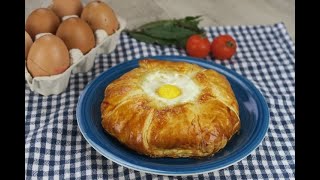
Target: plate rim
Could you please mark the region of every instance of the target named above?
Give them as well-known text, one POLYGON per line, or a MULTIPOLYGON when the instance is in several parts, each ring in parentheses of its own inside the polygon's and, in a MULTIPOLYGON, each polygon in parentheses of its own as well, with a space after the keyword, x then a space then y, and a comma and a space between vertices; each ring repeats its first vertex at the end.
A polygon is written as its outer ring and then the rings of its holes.
POLYGON ((132 60, 128 60, 115 65, 102 72, 88 83, 83 90, 78 98, 78 101, 76 109, 76 115, 77 123, 79 127, 81 133, 91 147, 93 148, 103 156, 109 160, 120 165, 133 170, 159 175, 174 176, 184 176, 202 174, 220 170, 233 165, 249 156, 251 154, 260 146, 264 139, 268 131, 270 122, 270 113, 268 105, 265 98, 262 94, 260 90, 250 81, 245 77, 239 74, 233 70, 228 68, 224 66, 210 61, 197 58, 189 57, 185 56, 165 55, 158 55, 156 56, 149 56, 137 58, 133 58, 132 60), (264 123, 262 127, 264 127, 262 133, 259 133, 254 142, 249 149, 242 155, 238 156, 228 163, 219 167, 210 169, 208 168, 201 170, 194 168, 193 170, 189 170, 185 173, 175 173, 174 171, 160 170, 155 169, 146 167, 131 163, 123 159, 119 158, 108 151, 102 148, 88 137, 87 133, 83 131, 83 125, 80 121, 81 116, 81 112, 80 110, 82 106, 80 103, 84 100, 86 94, 92 85, 109 72, 126 65, 132 63, 132 61, 138 61, 142 59, 148 59, 146 58, 181 62, 182 61, 196 64, 201 66, 202 65, 213 67, 220 70, 224 72, 223 75, 226 76, 224 73, 234 76, 232 78, 239 80, 248 86, 256 96, 259 101, 258 105, 261 105, 262 113, 263 114, 262 118, 264 123))

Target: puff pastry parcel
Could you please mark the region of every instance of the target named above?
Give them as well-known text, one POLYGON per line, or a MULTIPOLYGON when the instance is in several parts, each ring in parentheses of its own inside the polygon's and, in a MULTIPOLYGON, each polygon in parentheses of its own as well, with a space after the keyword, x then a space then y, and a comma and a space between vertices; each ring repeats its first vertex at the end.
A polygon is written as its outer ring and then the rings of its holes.
POLYGON ((149 59, 139 60, 139 67, 132 70, 126 73, 108 85, 105 90, 105 95, 101 107, 102 125, 105 131, 117 139, 123 144, 139 153, 153 157, 202 157, 212 155, 221 149, 225 147, 230 138, 240 129, 239 111, 238 104, 232 89, 228 81, 224 76, 213 70, 203 68, 197 65, 184 62, 177 62, 149 59))

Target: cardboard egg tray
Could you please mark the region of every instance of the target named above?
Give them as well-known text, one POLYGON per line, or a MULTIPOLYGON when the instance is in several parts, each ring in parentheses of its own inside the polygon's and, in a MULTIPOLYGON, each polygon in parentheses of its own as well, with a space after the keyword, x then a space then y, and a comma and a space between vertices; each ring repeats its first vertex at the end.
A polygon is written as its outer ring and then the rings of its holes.
POLYGON ((119 28, 116 32, 109 36, 104 32, 105 36, 101 36, 101 31, 106 31, 102 30, 98 30, 94 33, 95 37, 98 42, 94 48, 90 50, 87 54, 83 55, 79 49, 73 49, 69 50, 70 57, 71 61, 71 65, 66 71, 62 73, 57 75, 36 77, 32 77, 29 73, 25 65, 25 78, 31 90, 45 96, 59 94, 66 90, 68 86, 70 77, 72 73, 81 73, 89 71, 93 67, 95 58, 97 54, 101 54, 103 53, 108 54, 112 52, 116 47, 118 41, 120 37, 120 34, 124 29, 126 25, 126 21, 118 15, 117 17, 119 24, 119 28))

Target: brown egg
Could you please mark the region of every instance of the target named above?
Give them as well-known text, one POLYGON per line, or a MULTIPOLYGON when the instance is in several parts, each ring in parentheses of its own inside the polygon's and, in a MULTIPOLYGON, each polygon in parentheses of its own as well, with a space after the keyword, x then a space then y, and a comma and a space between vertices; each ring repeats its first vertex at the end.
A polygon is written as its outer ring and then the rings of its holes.
POLYGON ((113 9, 103 2, 99 1, 95 1, 88 3, 84 8, 81 15, 81 18, 87 22, 94 31, 98 29, 102 29, 106 31, 108 35, 110 35, 117 31, 119 27, 119 23, 113 9))
POLYGON ((65 44, 60 38, 56 36, 51 34, 46 35, 42 36, 35 41, 31 47, 27 59, 27 68, 32 77, 56 75, 63 73, 69 67, 71 63, 68 50, 65 44))
POLYGON ((56 35, 62 39, 68 48, 69 50, 75 48, 80 49, 83 54, 85 54, 95 47, 95 39, 93 31, 87 23, 81 19, 76 17, 72 17, 63 21, 58 28, 56 35))
POLYGON ((25 59, 26 59, 30 48, 33 43, 33 42, 29 34, 25 31, 25 59))
POLYGON ((53 11, 47 8, 41 8, 34 10, 28 17, 26 21, 26 30, 34 41, 36 35, 40 33, 50 33, 55 34, 56 31, 60 23, 60 19, 59 18, 53 11))
POLYGON ((76 15, 80 17, 83 7, 83 6, 80 0, 53 0, 53 5, 52 3, 51 9, 61 18, 64 16, 72 15, 76 15))

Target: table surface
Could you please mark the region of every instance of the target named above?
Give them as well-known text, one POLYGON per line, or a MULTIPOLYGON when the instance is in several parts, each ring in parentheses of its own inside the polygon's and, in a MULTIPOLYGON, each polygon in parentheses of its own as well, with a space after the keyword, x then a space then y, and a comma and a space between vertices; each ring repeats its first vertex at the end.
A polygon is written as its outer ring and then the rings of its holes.
MULTIPOLYGON (((282 22, 284 23, 293 41, 295 41, 295 0, 267 0, 260 1, 242 0, 241 1, 235 0, 222 1, 202 0, 200 4, 198 0, 177 0, 173 1, 163 0, 142 0, 128 1, 106 0, 102 0, 109 4, 118 14, 126 19, 128 23, 128 28, 133 28, 142 24, 159 19, 178 18, 190 15, 203 15, 203 20, 200 24, 200 26, 241 25, 248 25, 271 24, 282 22)), ((39 7, 47 7, 51 0, 26 0, 25 19, 31 11, 39 7)), ((83 4, 88 2, 91 0, 82 0, 83 4)))

